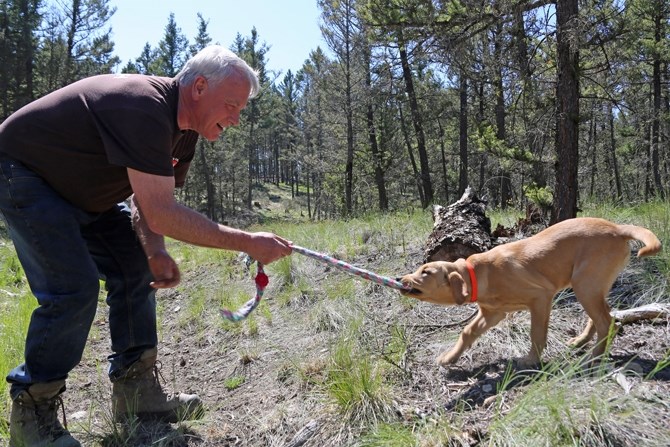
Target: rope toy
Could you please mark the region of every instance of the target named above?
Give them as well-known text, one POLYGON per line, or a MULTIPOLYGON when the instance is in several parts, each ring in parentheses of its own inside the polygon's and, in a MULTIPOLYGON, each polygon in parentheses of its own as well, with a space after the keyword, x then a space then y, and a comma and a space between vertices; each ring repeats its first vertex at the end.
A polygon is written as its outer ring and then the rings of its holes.
MULTIPOLYGON (((246 318, 259 304, 262 298, 264 290, 269 283, 269 279, 265 272, 261 263, 257 262, 257 273, 254 280, 256 285, 256 292, 255 297, 246 302, 241 308, 234 312, 227 309, 221 309, 220 312, 223 318, 230 321, 237 322, 246 318)), ((248 264, 249 264, 254 261, 249 261, 248 264)))
POLYGON ((330 264, 348 273, 359 276, 367 280, 392 288, 399 290, 411 290, 411 288, 404 285, 400 282, 394 279, 376 274, 368 270, 356 267, 343 261, 337 259, 324 254, 313 251, 299 246, 293 245, 292 250, 304 255, 321 261, 325 263, 330 264))
MULTIPOLYGON (((370 271, 352 265, 322 253, 316 252, 293 244, 291 247, 293 251, 318 260, 324 263, 330 264, 341 270, 387 287, 393 288, 399 290, 411 290, 411 288, 394 279, 374 273, 370 271)), ((258 305, 262 299, 263 293, 269 282, 269 278, 264 272, 262 264, 257 262, 257 273, 254 280, 256 285, 256 292, 255 297, 246 302, 241 308, 234 312, 227 309, 220 309, 221 315, 224 319, 235 322, 245 319, 258 305)), ((248 256, 247 266, 254 261, 248 256)))

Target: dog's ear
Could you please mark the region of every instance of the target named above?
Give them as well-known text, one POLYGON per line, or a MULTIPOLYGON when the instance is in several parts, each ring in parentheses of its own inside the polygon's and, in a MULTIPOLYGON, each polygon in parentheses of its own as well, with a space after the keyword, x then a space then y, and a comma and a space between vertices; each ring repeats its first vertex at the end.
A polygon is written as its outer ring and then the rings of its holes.
POLYGON ((455 303, 459 305, 463 304, 466 300, 468 294, 467 286, 463 278, 456 270, 448 274, 448 280, 451 288, 455 303))

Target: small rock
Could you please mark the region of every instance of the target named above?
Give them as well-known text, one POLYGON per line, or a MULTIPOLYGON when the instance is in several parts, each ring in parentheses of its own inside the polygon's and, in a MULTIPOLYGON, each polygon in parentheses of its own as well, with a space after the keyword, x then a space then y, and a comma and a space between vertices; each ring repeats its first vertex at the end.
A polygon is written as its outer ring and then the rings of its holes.
POLYGON ((68 417, 72 420, 82 420, 88 417, 88 412, 84 410, 73 413, 68 417))

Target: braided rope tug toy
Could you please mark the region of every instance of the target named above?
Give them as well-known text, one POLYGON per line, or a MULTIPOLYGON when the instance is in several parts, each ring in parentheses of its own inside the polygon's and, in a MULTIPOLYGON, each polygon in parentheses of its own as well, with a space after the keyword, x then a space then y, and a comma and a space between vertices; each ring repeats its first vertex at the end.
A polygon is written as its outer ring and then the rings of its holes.
MULTIPOLYGON (((316 252, 293 244, 291 247, 293 251, 318 260, 324 263, 332 265, 337 268, 348 273, 358 276, 381 285, 399 290, 411 290, 400 282, 394 279, 374 273, 368 270, 357 267, 322 253, 316 252)), ((269 278, 265 273, 262 264, 257 262, 257 273, 255 278, 256 290, 256 295, 236 311, 231 311, 225 308, 220 310, 221 315, 224 319, 235 322, 245 319, 258 305, 262 298, 264 290, 269 282, 269 278)))

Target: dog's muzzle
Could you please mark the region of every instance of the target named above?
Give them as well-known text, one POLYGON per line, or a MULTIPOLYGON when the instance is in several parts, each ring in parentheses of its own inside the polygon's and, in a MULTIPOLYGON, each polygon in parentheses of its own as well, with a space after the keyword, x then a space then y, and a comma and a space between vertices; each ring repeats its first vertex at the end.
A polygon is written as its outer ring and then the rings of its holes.
POLYGON ((398 277, 397 276, 396 281, 401 282, 404 286, 408 286, 412 287, 410 289, 406 289, 400 290, 400 293, 405 296, 410 295, 421 295, 422 291, 413 287, 411 283, 406 281, 403 281, 403 277, 398 277))

